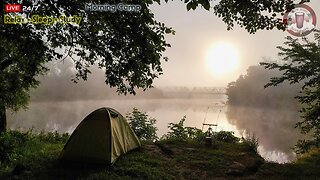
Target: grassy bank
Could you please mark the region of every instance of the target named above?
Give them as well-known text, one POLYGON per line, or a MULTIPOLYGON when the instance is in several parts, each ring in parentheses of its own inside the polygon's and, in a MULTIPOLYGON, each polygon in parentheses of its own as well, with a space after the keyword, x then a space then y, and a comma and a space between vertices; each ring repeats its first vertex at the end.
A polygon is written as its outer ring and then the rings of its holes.
POLYGON ((280 164, 267 162, 260 157, 248 143, 237 143, 215 142, 209 147, 199 142, 172 140, 164 140, 156 143, 144 142, 142 147, 127 154, 119 158, 112 167, 98 165, 62 164, 58 162, 59 154, 67 140, 68 136, 55 133, 35 134, 29 132, 25 133, 15 131, 11 131, 0 136, 0 179, 212 179, 216 178, 229 179, 265 179, 276 178, 281 179, 285 178, 292 179, 315 179, 320 177, 320 154, 319 150, 315 150, 301 158, 295 162, 287 164, 280 164))

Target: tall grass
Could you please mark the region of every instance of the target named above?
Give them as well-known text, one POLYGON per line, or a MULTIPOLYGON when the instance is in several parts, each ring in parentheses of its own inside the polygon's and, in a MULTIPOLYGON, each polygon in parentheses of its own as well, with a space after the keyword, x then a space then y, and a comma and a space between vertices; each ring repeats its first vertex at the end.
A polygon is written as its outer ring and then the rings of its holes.
POLYGON ((60 134, 56 132, 51 132, 45 133, 43 132, 39 133, 35 133, 31 130, 25 132, 15 131, 10 131, 4 132, 0 134, 0 165, 5 163, 8 164, 24 159, 27 156, 31 155, 34 149, 41 151, 46 146, 52 145, 56 145, 63 146, 69 137, 69 134, 60 134))

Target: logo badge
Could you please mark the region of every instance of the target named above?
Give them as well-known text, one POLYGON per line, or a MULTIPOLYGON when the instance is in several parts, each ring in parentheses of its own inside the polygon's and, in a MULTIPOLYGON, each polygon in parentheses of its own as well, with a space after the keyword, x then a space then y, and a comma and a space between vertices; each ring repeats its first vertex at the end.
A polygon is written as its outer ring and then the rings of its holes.
POLYGON ((3 7, 5 7, 5 12, 9 12, 7 13, 14 12, 21 12, 21 5, 19 4, 7 4, 3 7))
POLYGON ((295 36, 299 37, 306 36, 312 32, 316 26, 316 15, 312 8, 307 5, 303 4, 298 4, 300 5, 296 5, 294 9, 284 15, 283 20, 286 26, 287 31, 292 35, 295 36))

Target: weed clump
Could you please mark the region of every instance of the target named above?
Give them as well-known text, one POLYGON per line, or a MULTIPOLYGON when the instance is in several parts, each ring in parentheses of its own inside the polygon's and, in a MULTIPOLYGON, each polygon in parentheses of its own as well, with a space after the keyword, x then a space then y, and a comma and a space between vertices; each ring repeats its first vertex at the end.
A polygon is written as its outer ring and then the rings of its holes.
POLYGON ((29 155, 31 150, 36 148, 41 149, 44 144, 58 144, 63 145, 68 140, 69 136, 68 134, 60 134, 57 132, 52 132, 44 133, 46 132, 35 133, 30 130, 23 132, 18 131, 14 130, 15 131, 10 131, 4 132, 0 134, 0 165, 5 163, 8 164, 18 161, 29 155))

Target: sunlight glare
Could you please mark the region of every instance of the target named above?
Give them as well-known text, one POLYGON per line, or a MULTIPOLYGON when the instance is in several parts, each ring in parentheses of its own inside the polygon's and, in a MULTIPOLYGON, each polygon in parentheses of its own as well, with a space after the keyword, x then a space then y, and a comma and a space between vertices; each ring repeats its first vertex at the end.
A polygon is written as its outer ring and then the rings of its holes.
POLYGON ((232 72, 238 68, 239 64, 239 57, 238 52, 236 48, 230 44, 224 43, 218 43, 209 50, 207 58, 207 67, 209 71, 216 75, 225 75, 232 72))

